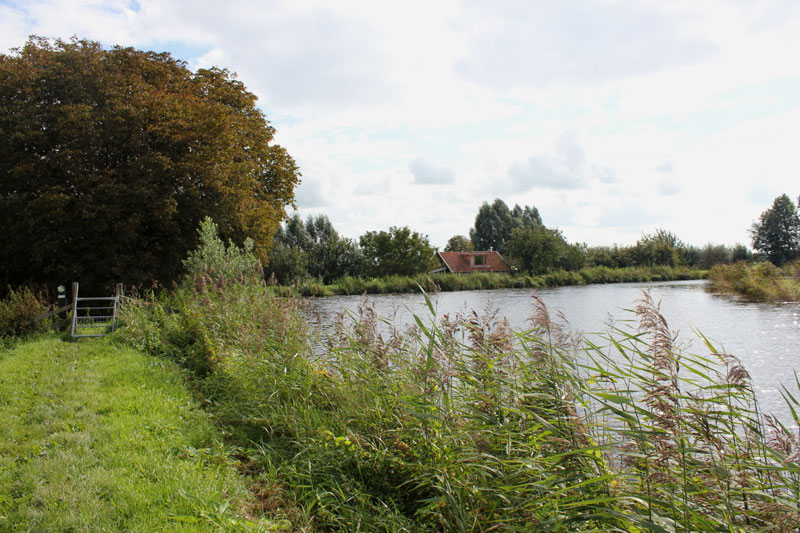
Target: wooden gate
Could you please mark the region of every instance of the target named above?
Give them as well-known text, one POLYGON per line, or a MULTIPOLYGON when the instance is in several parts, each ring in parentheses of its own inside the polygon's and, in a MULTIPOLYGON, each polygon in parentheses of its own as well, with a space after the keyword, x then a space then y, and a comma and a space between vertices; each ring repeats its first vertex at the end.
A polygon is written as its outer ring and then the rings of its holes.
POLYGON ((79 283, 73 283, 73 297, 71 329, 70 333, 73 338, 92 337, 102 337, 114 331, 116 323, 117 312, 121 293, 121 284, 117 285, 115 297, 79 297, 79 283))

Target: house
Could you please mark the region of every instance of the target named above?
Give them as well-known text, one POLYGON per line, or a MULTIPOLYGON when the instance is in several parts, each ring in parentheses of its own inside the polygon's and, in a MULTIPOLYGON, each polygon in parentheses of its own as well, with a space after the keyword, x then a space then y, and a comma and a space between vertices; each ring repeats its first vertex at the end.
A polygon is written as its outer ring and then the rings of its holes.
POLYGON ((442 266, 433 272, 461 273, 480 272, 508 272, 509 268, 500 254, 495 251, 475 251, 471 252, 437 252, 437 256, 442 266))

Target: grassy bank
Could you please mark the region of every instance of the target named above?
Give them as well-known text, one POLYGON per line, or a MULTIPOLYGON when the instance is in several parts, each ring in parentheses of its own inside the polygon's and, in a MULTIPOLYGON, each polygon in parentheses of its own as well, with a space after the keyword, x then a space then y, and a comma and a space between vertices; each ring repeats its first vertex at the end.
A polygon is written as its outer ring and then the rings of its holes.
POLYGON ((587 284, 662 281, 694 279, 701 279, 705 277, 706 271, 683 267, 654 266, 648 267, 611 268, 603 267, 584 268, 578 271, 558 271, 538 276, 519 274, 478 273, 462 274, 427 274, 410 277, 396 276, 369 279, 346 277, 330 285, 325 285, 312 280, 300 282, 293 286, 272 288, 275 294, 286 296, 321 296, 365 294, 402 293, 417 292, 421 286, 428 292, 515 288, 537 288, 587 284))
POLYGON ((222 440, 220 429, 214 425, 185 388, 185 373, 174 364, 103 340, 65 342, 52 336, 14 344, 13 348, 0 351, 0 531, 245 531, 266 530, 276 524, 245 519, 252 507, 252 498, 222 440))
POLYGON ((710 281, 709 290, 719 293, 739 296, 749 301, 758 302, 800 302, 800 261, 796 261, 779 268, 768 262, 757 263, 752 265, 741 262, 731 265, 717 265, 712 268, 708 276, 710 281))
POLYGON ((760 413, 748 374, 736 359, 706 343, 704 354, 685 353, 676 343, 656 305, 646 295, 636 308, 637 329, 609 331, 608 343, 598 347, 575 338, 534 298, 530 330, 512 332, 504 321, 490 314, 420 318, 413 332, 384 334, 372 309, 363 308, 357 322, 338 325, 324 357, 313 356, 295 301, 269 296, 262 285, 201 277, 172 294, 127 303, 120 335, 129 343, 192 369, 210 412, 227 427, 257 488, 260 506, 270 518, 290 520, 293 528, 315 531, 788 531, 800 526, 800 443, 795 431, 760 413))

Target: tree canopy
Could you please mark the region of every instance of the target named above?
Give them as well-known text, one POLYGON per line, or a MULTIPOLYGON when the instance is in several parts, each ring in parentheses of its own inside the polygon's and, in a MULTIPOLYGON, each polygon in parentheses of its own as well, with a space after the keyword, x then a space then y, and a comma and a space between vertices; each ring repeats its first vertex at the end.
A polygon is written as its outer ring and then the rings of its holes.
POLYGON ((510 210, 503 200, 498 198, 491 204, 484 202, 479 209, 474 225, 470 232, 470 238, 476 250, 492 250, 504 251, 505 245, 510 239, 514 228, 534 228, 542 225, 542 221, 538 211, 534 206, 521 207, 516 205, 510 210))
POLYGON ((472 242, 468 237, 461 235, 455 235, 449 239, 445 247, 444 252, 468 252, 474 250, 474 246, 472 242))
POLYGON ((437 265, 435 257, 435 250, 430 244, 427 236, 412 231, 407 227, 393 227, 386 231, 369 231, 360 237, 360 243, 366 262, 368 274, 375 276, 402 275, 409 276, 429 271, 437 265))
POLYGON ((117 47, 104 50, 99 43, 85 40, 55 41, 34 37, 10 55, 0 55, 0 233, 3 244, 0 254, 0 284, 81 281, 83 285, 98 286, 114 281, 138 284, 176 279, 182 271, 181 260, 197 243, 196 229, 205 216, 213 217, 223 238, 239 243, 251 236, 257 256, 264 260, 272 238, 293 199, 300 174, 292 156, 272 142, 275 131, 255 104, 256 98, 228 70, 202 69, 194 72, 168 54, 117 47))
POLYGON ((584 258, 583 251, 580 246, 568 244, 559 230, 540 226, 521 226, 514 229, 511 238, 507 244, 507 255, 514 266, 520 270, 535 275, 543 274, 554 269, 577 270, 583 266, 584 258))
POLYGON ((363 255, 357 245, 353 240, 339 236, 329 219, 326 215, 309 216, 305 222, 296 213, 287 220, 285 226, 280 227, 274 238, 274 245, 269 255, 268 272, 275 277, 275 281, 282 284, 309 277, 317 278, 326 284, 345 276, 357 276, 363 273, 363 255))
POLYGON ((750 231, 754 249, 764 254, 769 261, 778 266, 797 257, 800 253, 800 217, 795 206, 787 195, 783 194, 775 199, 771 207, 762 213, 758 221, 754 222, 750 231))

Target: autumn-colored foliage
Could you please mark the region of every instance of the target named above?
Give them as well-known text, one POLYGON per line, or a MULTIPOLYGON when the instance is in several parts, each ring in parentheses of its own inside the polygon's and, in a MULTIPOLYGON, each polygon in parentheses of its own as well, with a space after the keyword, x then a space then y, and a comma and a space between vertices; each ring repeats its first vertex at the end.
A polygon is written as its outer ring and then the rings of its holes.
POLYGON ((168 54, 117 47, 106 49, 96 42, 82 40, 54 41, 34 37, 10 55, 0 55, 0 242, 0 285, 79 280, 84 287, 99 287, 116 281, 139 284, 175 280, 181 274, 181 261, 197 242, 196 227, 206 215, 215 219, 224 238, 240 243, 248 236, 254 240, 256 255, 264 258, 301 175, 287 150, 271 142, 275 131, 255 104, 257 98, 227 70, 203 69, 193 72, 168 54))

